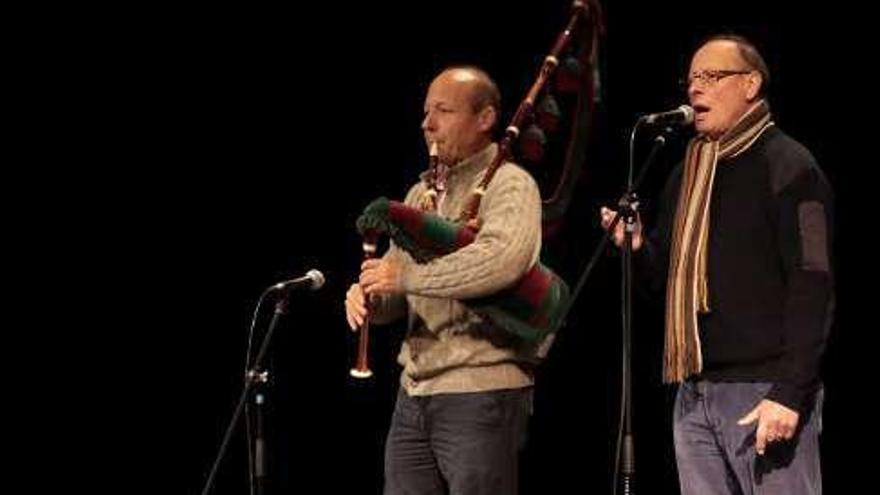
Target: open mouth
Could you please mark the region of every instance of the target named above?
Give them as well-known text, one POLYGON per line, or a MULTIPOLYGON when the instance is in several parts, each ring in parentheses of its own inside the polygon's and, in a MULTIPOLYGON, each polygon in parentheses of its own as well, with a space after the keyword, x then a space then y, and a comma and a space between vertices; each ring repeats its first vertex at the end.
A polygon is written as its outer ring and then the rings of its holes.
POLYGON ((710 111, 710 107, 704 104, 694 104, 693 107, 696 114, 697 119, 698 118, 704 115, 708 112, 710 111))

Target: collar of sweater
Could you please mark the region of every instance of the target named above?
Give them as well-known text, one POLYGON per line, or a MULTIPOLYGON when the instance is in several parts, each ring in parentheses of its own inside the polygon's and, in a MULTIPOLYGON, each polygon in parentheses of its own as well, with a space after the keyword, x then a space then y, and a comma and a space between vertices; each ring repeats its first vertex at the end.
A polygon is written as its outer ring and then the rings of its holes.
MULTIPOLYGON (((453 188, 464 181, 468 181, 473 178, 486 169, 497 153, 497 143, 489 143, 485 148, 465 159, 460 161, 448 169, 448 174, 446 179, 448 188, 453 188)), ((425 181, 428 179, 430 171, 427 171, 420 174, 421 180, 425 181)))

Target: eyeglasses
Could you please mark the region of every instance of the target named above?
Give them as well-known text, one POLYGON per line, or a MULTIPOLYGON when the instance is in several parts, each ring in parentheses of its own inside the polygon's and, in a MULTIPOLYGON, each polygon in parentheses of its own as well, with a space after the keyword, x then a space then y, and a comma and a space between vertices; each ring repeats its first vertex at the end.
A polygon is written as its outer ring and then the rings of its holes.
POLYGON ((709 87, 713 86, 723 79, 733 75, 737 75, 748 74, 752 72, 751 70, 704 70, 693 74, 686 78, 682 78, 680 81, 683 90, 687 91, 692 84, 698 82, 705 86, 709 87))

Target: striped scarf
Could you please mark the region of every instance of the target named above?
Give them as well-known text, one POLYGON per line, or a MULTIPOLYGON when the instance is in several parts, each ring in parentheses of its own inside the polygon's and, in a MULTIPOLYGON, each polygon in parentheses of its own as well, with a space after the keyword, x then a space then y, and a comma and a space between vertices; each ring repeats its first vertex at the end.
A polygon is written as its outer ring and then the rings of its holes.
POLYGON ((767 103, 762 99, 742 116, 738 122, 716 142, 699 135, 691 140, 686 151, 684 167, 672 234, 666 301, 664 375, 664 382, 680 382, 691 375, 701 372, 703 366, 698 325, 698 313, 708 313, 707 253, 711 196, 717 162, 734 157, 748 149, 769 126, 773 125, 767 103))

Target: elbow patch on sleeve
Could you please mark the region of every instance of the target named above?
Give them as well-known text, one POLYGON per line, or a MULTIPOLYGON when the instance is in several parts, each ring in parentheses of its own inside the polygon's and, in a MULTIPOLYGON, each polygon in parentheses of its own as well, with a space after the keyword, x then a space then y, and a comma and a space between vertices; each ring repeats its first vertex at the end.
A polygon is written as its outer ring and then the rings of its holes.
POLYGON ((806 201, 798 205, 798 218, 801 243, 801 268, 807 271, 830 272, 828 250, 828 237, 825 209, 822 203, 815 201, 806 201))

